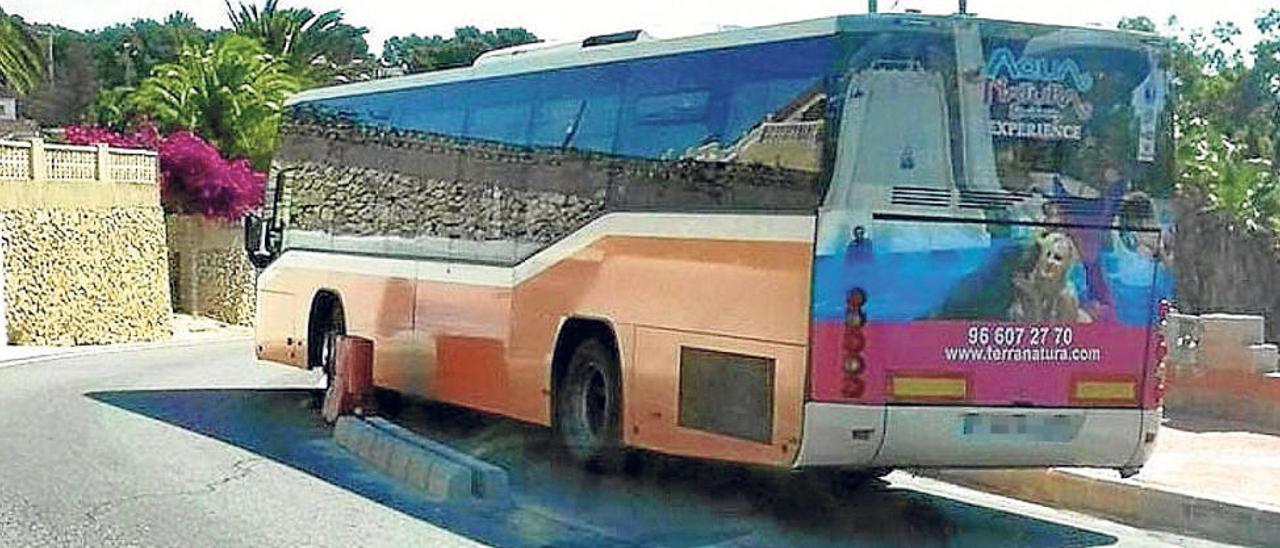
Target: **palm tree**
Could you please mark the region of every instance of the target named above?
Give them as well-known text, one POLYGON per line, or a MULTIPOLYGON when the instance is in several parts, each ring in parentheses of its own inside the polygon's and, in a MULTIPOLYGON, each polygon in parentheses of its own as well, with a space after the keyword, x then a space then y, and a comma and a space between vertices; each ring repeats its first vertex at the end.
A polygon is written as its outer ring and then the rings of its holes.
POLYGON ((151 76, 143 81, 130 99, 134 111, 148 114, 165 130, 188 129, 209 140, 227 157, 248 157, 260 169, 266 166, 276 146, 277 127, 285 99, 298 89, 298 83, 286 64, 266 53, 256 40, 236 34, 227 34, 205 48, 185 47, 176 61, 155 67, 151 76))
POLYGON ((44 63, 38 44, 20 22, 0 11, 0 78, 7 87, 20 94, 26 94, 39 83, 42 76, 44 63))
POLYGON ((262 7, 240 3, 234 9, 229 0, 225 0, 228 16, 235 32, 255 39, 262 43, 268 52, 287 61, 301 76, 316 82, 325 82, 349 70, 354 65, 369 64, 368 46, 364 39, 367 29, 345 24, 340 9, 317 14, 306 8, 279 9, 277 0, 266 0, 262 7))

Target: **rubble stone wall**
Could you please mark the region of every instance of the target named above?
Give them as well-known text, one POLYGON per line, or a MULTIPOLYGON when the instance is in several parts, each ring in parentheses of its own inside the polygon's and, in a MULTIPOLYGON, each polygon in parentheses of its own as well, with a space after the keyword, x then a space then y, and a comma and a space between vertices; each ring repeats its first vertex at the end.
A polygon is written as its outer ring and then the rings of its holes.
POLYGON ((155 185, 88 182, 21 181, 0 183, 0 221, 3 225, 4 265, 7 332, 10 343, 30 345, 74 345, 166 340, 171 334, 164 219, 155 185))
POLYGON ((168 227, 169 261, 172 279, 171 290, 175 310, 207 317, 230 324, 249 326, 253 324, 255 312, 255 271, 244 252, 242 226, 203 218, 197 215, 169 215, 166 220, 168 227))
POLYGON ((1223 312, 1260 315, 1266 318, 1265 341, 1280 341, 1280 292, 1275 290, 1275 282, 1280 279, 1280 251, 1277 246, 1280 236, 1265 230, 1245 230, 1220 213, 1208 210, 1203 199, 1192 196, 1183 196, 1174 201, 1177 220, 1174 261, 1177 305, 1180 311, 1196 314, 1223 312))

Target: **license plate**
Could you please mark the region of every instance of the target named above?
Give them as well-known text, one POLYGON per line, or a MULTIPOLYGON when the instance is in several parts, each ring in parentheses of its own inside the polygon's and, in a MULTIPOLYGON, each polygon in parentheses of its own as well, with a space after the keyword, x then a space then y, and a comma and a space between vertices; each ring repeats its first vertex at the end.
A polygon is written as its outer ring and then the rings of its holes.
POLYGON ((960 436, 969 439, 979 439, 1009 441, 1013 440, 1063 443, 1073 441, 1084 421, 1083 415, 1043 415, 970 413, 962 416, 960 423, 960 436))

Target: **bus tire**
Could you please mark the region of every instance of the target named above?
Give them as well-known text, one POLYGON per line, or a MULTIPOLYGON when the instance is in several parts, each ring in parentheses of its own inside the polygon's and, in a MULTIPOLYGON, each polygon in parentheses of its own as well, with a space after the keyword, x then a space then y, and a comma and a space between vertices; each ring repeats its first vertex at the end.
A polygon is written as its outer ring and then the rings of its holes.
POLYGON ((581 342, 570 357, 565 374, 556 393, 555 406, 555 426, 560 442, 574 460, 585 468, 611 472, 621 464, 623 455, 621 444, 621 378, 616 358, 609 346, 594 338, 588 338, 581 342))
POLYGON ((336 354, 338 337, 346 334, 345 317, 341 302, 334 296, 330 295, 318 306, 313 306, 313 316, 310 321, 308 364, 310 368, 320 368, 324 376, 324 386, 319 395, 321 399, 333 383, 336 365, 336 354))

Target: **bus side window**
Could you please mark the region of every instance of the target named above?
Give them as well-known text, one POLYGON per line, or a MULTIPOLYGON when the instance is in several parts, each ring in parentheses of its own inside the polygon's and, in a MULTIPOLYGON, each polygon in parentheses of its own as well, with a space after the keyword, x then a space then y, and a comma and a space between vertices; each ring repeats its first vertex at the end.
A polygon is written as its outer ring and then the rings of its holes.
POLYGON ((825 136, 824 119, 827 102, 824 83, 820 75, 805 77, 775 77, 745 80, 734 86, 729 109, 730 113, 726 131, 728 137, 726 146, 738 151, 733 158, 735 162, 759 164, 814 173, 820 171, 825 136))
POLYGON ((468 117, 468 125, 467 136, 471 138, 499 142, 506 144, 521 146, 528 143, 526 136, 531 109, 528 104, 516 103, 477 106, 472 109, 468 117))
POLYGON ((618 113, 620 101, 616 94, 592 96, 587 100, 586 107, 581 117, 577 122, 577 127, 570 145, 573 148, 601 152, 613 152, 616 146, 618 113))
POLYGON ((604 66, 562 70, 543 75, 539 80, 540 100, 534 110, 530 133, 530 142, 533 146, 564 148, 606 153, 612 153, 616 142, 619 101, 618 94, 619 83, 625 74, 625 68, 616 66, 604 66))
POLYGON ((437 87, 423 88, 386 94, 396 105, 393 118, 396 127, 403 129, 448 136, 458 136, 462 133, 466 111, 463 107, 466 95, 460 85, 450 85, 437 87))
POLYGON ((539 147, 559 147, 572 144, 571 138, 576 137, 581 115, 585 114, 587 103, 585 98, 567 97, 546 100, 540 103, 534 111, 530 134, 530 144, 539 147))
POLYGON ((783 76, 768 78, 754 78, 740 82, 734 86, 730 104, 730 114, 727 129, 731 138, 738 136, 770 117, 776 122, 787 118, 808 119, 807 113, 802 111, 792 113, 791 110, 800 110, 807 105, 807 92, 822 83, 820 74, 808 76, 783 76))
POLYGON ((532 110, 531 103, 534 95, 528 90, 533 77, 523 76, 472 85, 469 93, 470 103, 465 134, 468 138, 493 141, 516 146, 524 146, 528 144, 528 130, 532 110))
POLYGON ((533 146, 564 148, 608 153, 612 151, 615 142, 618 100, 616 96, 588 96, 550 99, 542 102, 535 111, 532 125, 530 142, 533 146))
POLYGON ((721 142, 725 115, 723 108, 726 58, 724 53, 701 53, 635 61, 629 63, 631 72, 628 80, 623 124, 619 133, 619 152, 625 155, 670 160, 695 156, 699 148, 721 142))

